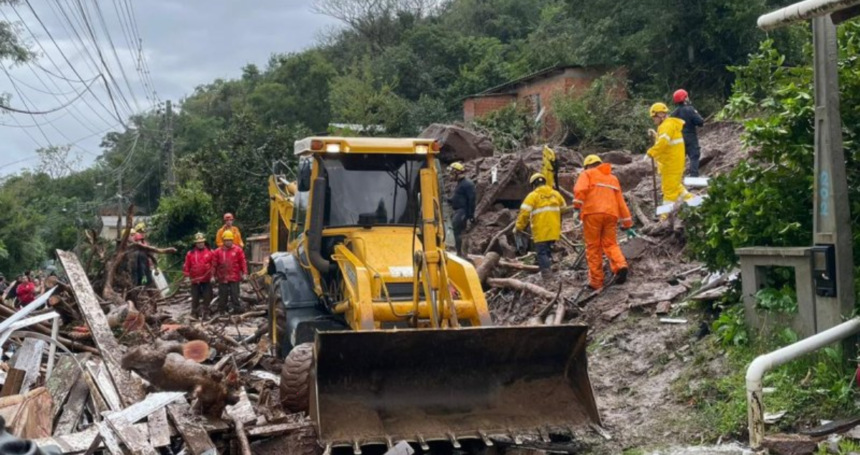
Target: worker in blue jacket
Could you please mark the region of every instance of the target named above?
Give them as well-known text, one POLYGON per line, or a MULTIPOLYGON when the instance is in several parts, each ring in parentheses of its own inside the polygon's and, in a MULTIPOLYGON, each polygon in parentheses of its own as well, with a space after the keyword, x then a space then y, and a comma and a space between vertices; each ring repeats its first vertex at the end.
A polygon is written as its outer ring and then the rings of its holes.
POLYGON ((685 122, 682 130, 682 134, 684 141, 686 154, 689 160, 689 165, 687 175, 690 177, 699 177, 699 171, 700 150, 697 132, 697 128, 704 126, 704 120, 691 103, 687 90, 679 89, 674 93, 673 98, 676 108, 671 117, 679 118, 685 122))

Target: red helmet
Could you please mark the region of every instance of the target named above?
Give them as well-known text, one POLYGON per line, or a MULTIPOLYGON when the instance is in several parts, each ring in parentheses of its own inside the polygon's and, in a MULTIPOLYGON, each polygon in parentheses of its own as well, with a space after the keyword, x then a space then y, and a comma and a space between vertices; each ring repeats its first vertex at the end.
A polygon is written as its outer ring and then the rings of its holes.
POLYGON ((232 214, 230 213, 226 213, 225 215, 224 213, 223 219, 224 221, 233 220, 234 218, 232 214))
POLYGON ((683 89, 678 89, 680 90, 675 91, 673 95, 673 102, 676 104, 680 104, 684 102, 688 99, 688 93, 687 91, 683 89))

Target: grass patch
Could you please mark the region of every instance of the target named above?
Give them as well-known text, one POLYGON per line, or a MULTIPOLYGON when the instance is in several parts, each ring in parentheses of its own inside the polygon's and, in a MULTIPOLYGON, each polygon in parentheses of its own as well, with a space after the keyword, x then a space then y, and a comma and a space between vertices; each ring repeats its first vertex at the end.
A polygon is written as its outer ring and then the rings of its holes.
MULTIPOLYGON (((746 330, 736 325, 742 324, 743 318, 733 307, 731 312, 726 311, 714 325, 721 329, 694 345, 693 362, 672 385, 672 393, 678 400, 687 404, 706 424, 706 439, 715 440, 720 437, 743 438, 747 433, 747 413, 745 383, 746 370, 751 361, 758 356, 794 342, 798 339, 791 331, 785 330, 766 339, 745 336, 746 330)), ((855 404, 856 392, 853 386, 853 367, 845 363, 839 347, 829 347, 773 370, 764 377, 763 386, 776 389, 773 393, 765 394, 764 399, 766 412, 788 411, 778 424, 767 427, 769 432, 793 430, 802 424, 816 424, 821 419, 833 420, 853 415, 858 410, 855 404)))

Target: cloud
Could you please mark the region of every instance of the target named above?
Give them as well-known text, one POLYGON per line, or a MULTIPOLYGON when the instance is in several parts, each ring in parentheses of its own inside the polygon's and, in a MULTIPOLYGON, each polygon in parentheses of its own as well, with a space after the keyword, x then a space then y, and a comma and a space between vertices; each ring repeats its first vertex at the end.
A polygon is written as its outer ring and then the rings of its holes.
MULTIPOLYGON (((264 67, 273 53, 297 52, 313 45, 318 33, 335 25, 334 20, 310 12, 310 0, 258 0, 242 2, 230 0, 148 0, 144 2, 133 1, 136 29, 143 41, 143 50, 152 83, 160 98, 178 100, 192 92, 195 87, 219 78, 238 78, 244 65, 251 63, 264 67)), ((108 43, 97 12, 92 5, 88 11, 102 54, 119 86, 110 88, 118 107, 114 108, 104 84, 100 81, 92 85, 91 90, 70 107, 54 114, 39 116, 0 114, 0 176, 32 166, 37 162, 33 159, 15 164, 10 163, 33 157, 35 149, 41 146, 65 144, 80 140, 75 148, 89 164, 100 151, 98 146, 104 131, 117 129, 116 110, 123 119, 139 105, 144 110, 151 106, 138 67, 137 44, 117 16, 126 17, 124 12, 114 8, 124 2, 97 2, 116 51, 116 56, 108 43), (116 61, 117 57, 124 68, 130 91, 116 61)), ((56 47, 33 15, 22 5, 15 7, 24 20, 21 32, 28 37, 34 50, 41 54, 36 65, 25 65, 8 68, 13 80, 0 71, 0 91, 11 95, 10 105, 27 110, 44 110, 63 105, 85 88, 81 83, 62 80, 43 71, 40 67, 72 79, 77 79, 62 56, 66 56, 85 81, 98 73, 99 57, 90 37, 83 32, 78 19, 71 19, 79 34, 74 34, 55 2, 30 2, 56 41, 56 47)), ((0 10, 7 18, 17 20, 16 10, 4 4, 0 10)), ((72 8, 67 5, 66 12, 71 15, 72 8)))

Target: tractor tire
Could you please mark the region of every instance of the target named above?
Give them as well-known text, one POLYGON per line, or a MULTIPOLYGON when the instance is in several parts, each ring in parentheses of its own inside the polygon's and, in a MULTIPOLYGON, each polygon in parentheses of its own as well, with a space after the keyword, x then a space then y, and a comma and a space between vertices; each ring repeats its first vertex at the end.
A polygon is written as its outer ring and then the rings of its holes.
POLYGON ((285 278, 282 274, 278 273, 273 276, 270 291, 270 334, 273 334, 272 339, 277 355, 282 358, 288 355, 291 347, 287 338, 287 326, 285 310, 280 292, 281 283, 285 278))
POLYGON ((281 405, 285 412, 292 413, 308 413, 310 400, 310 384, 313 365, 313 343, 303 343, 292 349, 286 358, 281 372, 280 393, 281 405))

